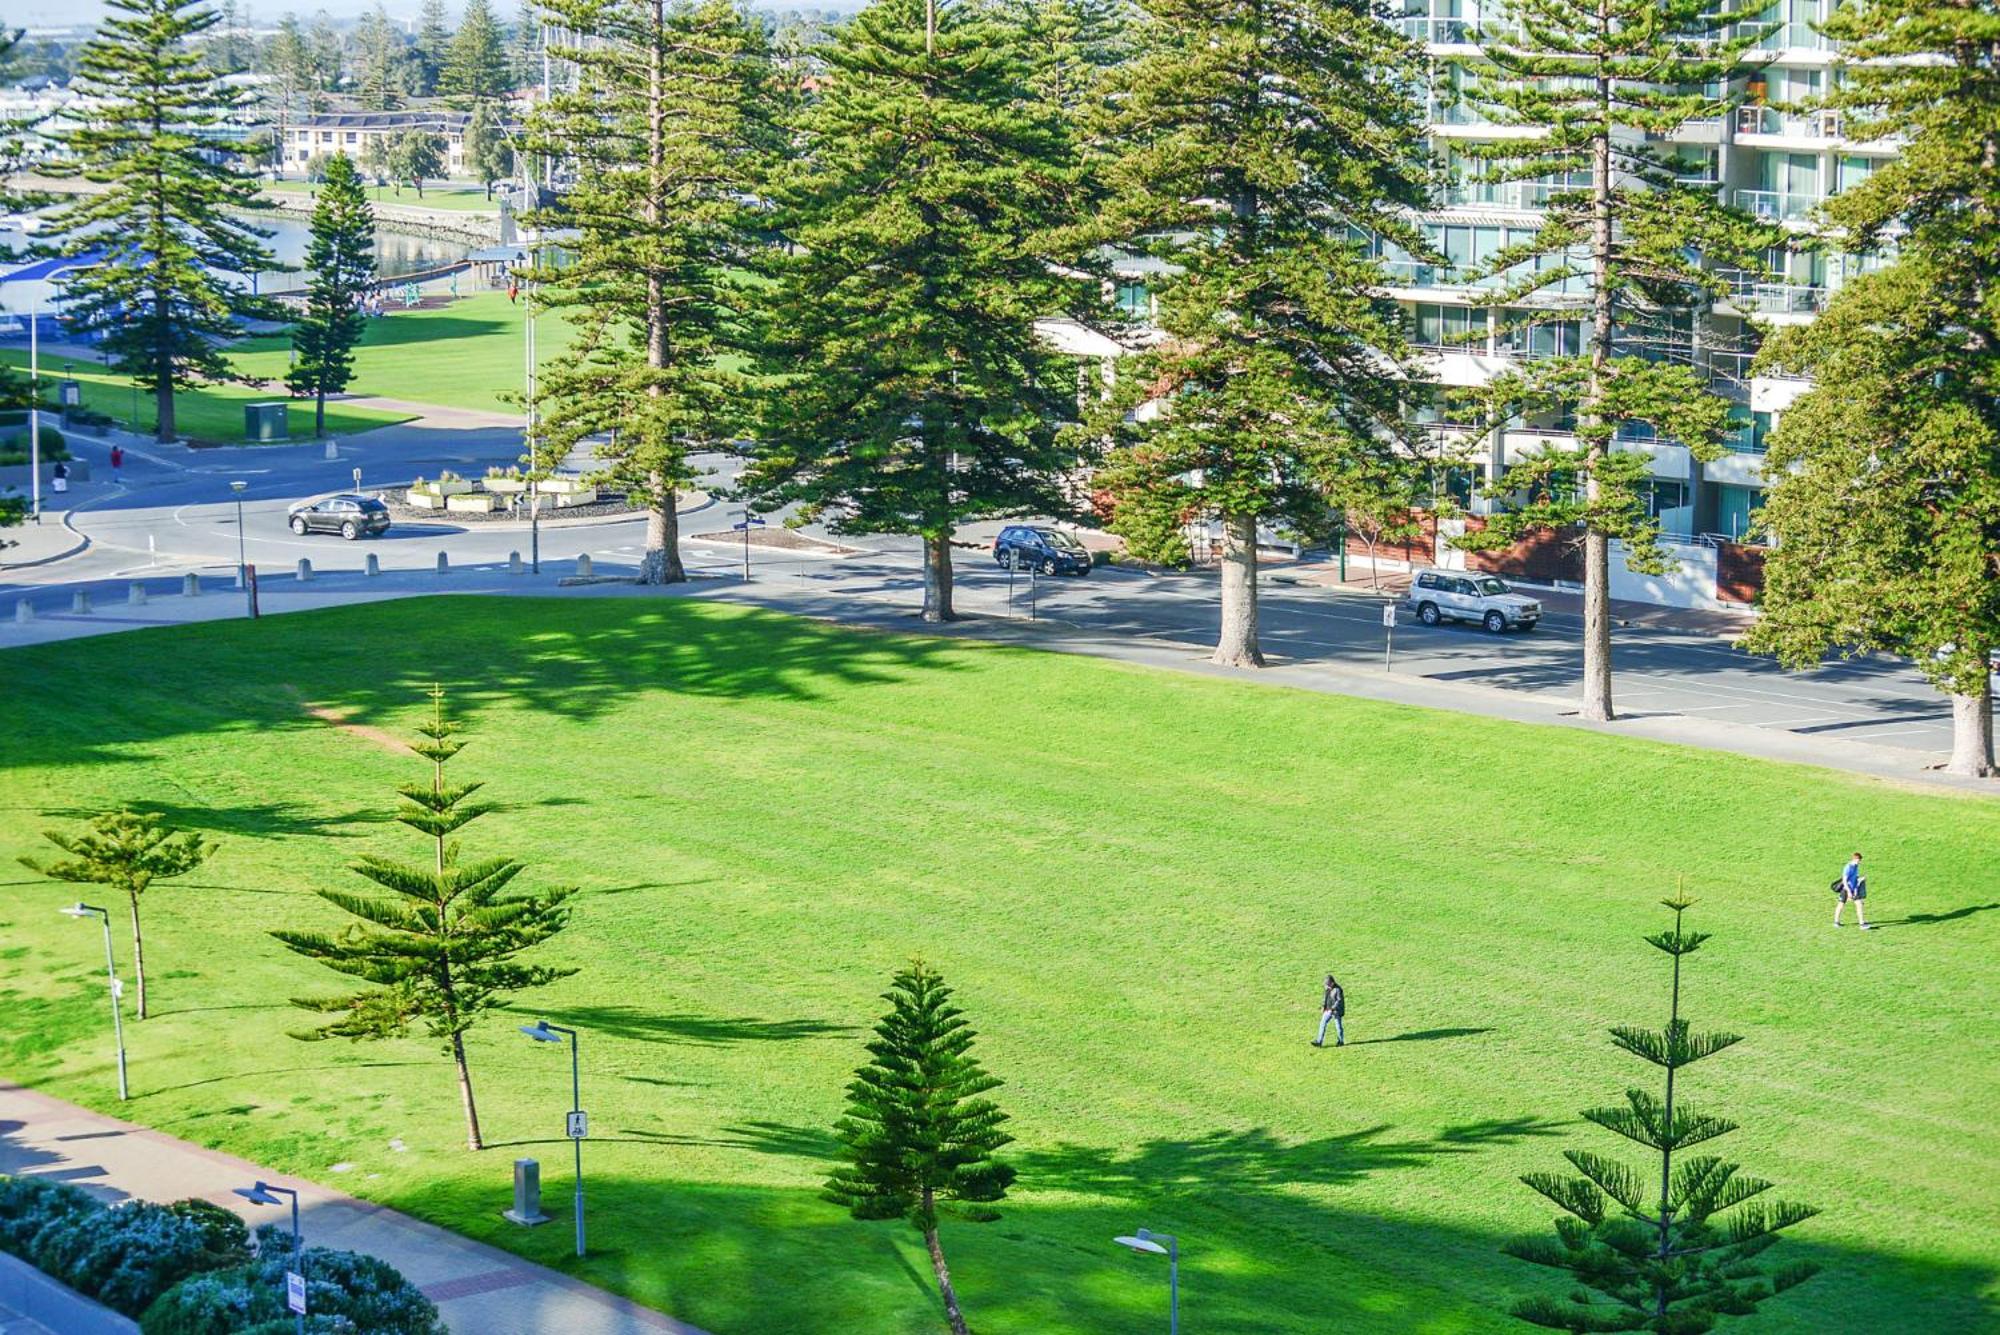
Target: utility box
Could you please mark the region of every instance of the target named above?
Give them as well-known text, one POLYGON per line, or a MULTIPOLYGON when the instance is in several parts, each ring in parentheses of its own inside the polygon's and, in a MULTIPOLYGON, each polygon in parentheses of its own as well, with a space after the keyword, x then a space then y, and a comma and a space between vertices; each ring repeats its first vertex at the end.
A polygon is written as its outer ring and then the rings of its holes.
POLYGON ((58 383, 59 406, 66 412, 79 408, 81 403, 80 383, 73 379, 64 379, 58 383))
POLYGON ((247 440, 255 443, 289 440, 288 406, 284 401, 247 404, 244 409, 244 433, 247 440))
POLYGON ((548 1222, 550 1218, 540 1207, 539 1163, 536 1159, 523 1159, 514 1160, 514 1196, 512 1208, 503 1212, 503 1217, 516 1224, 532 1226, 548 1222))

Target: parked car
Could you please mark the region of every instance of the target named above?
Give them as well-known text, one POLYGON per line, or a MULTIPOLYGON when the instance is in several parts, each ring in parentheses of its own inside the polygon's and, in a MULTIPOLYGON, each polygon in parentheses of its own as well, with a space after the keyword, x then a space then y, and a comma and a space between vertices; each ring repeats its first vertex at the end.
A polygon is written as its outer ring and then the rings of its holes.
POLYGON ((1034 570, 1047 574, 1088 575, 1092 564, 1091 552, 1076 538, 1067 532, 1050 527, 1033 525, 1012 525, 1003 529, 994 542, 994 560, 1002 567, 1034 570))
POLYGON ((378 536, 388 530, 391 524, 391 515, 386 505, 376 498, 354 494, 338 494, 321 499, 296 503, 289 508, 289 526, 293 532, 302 535, 314 532, 336 533, 350 541, 366 536, 378 536))
POLYGON ((1445 620, 1477 622, 1496 635, 1510 628, 1532 630, 1543 614, 1539 602, 1511 591, 1505 583, 1494 576, 1428 569, 1418 571, 1412 581, 1407 601, 1423 624, 1434 627, 1445 620))

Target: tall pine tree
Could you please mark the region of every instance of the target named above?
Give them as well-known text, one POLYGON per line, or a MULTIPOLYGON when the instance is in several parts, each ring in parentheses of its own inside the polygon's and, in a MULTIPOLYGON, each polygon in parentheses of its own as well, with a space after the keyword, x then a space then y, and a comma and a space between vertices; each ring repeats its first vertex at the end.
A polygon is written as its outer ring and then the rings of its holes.
POLYGON ((1978 280, 1954 256, 1940 269, 1925 252, 1907 253, 1889 269, 1850 281, 1813 324, 1778 331, 1761 352, 1759 364, 1818 381, 1786 410, 1771 440, 1765 466, 1773 480, 1759 522, 1778 542, 1767 558, 1762 614, 1744 642, 1797 668, 1811 668, 1828 652, 1887 651, 1907 658, 1953 702, 1953 749, 1946 769, 1972 778, 1995 773, 1990 659, 2000 641, 2000 381, 1965 323, 1967 282, 1978 280))
POLYGON ((1562 1299, 1537 1296, 1515 1305, 1513 1315, 1532 1324, 1570 1331, 1649 1331, 1661 1335, 1700 1335, 1726 1317, 1747 1315, 1768 1298, 1809 1278, 1818 1267, 1796 1262, 1767 1273, 1758 1260, 1785 1230, 1819 1213, 1812 1206, 1758 1200, 1773 1184, 1739 1174, 1739 1165, 1708 1155, 1685 1155, 1681 1152, 1732 1132, 1738 1124, 1690 1107, 1676 1078, 1684 1069, 1741 1041, 1734 1033, 1696 1033, 1681 1013, 1682 961, 1710 938, 1682 925, 1692 901, 1680 894, 1662 902, 1674 915, 1674 926, 1644 939, 1673 960, 1669 1017, 1664 1028, 1613 1027, 1613 1045, 1663 1072, 1664 1097, 1629 1088, 1624 1105, 1584 1109, 1582 1118, 1651 1152, 1643 1171, 1587 1149, 1564 1152, 1577 1177, 1538 1172, 1521 1179, 1560 1209, 1555 1236, 1522 1239, 1505 1248, 1513 1256, 1570 1274, 1574 1285, 1562 1299))
POLYGON ((345 154, 337 154, 328 162, 313 211, 305 263, 309 276, 304 309, 291 331, 295 357, 286 382, 292 394, 314 398, 315 435, 323 435, 325 396, 343 392, 353 377, 353 352, 367 324, 359 302, 375 281, 374 215, 355 165, 345 154))
POLYGON ((1992 678, 1986 666, 2000 643, 2000 237, 2000 24, 1989 5, 1856 0, 1836 10, 1824 29, 1843 46, 1831 97, 1846 136, 1864 142, 1900 137, 1902 149, 1863 182, 1832 197, 1822 209, 1836 245, 1853 254, 1893 248, 1901 257, 1890 270, 1844 286, 1815 327, 1785 331, 1766 348, 1765 361, 1815 376, 1818 384, 1783 415, 1768 466, 1776 481, 1762 518, 1776 538, 1756 643, 1798 662, 1827 648, 1881 647, 1909 655, 1953 703, 1954 743, 1948 769, 1969 776, 1995 773, 1992 678))
POLYGON ((1102 218, 1128 246, 1149 250, 1173 270, 1158 284, 1160 341, 1118 364, 1115 392, 1094 413, 1092 431, 1113 446, 1096 481, 1114 497, 1114 530, 1155 534, 1191 518, 1218 520, 1222 531, 1221 622, 1214 662, 1261 666, 1256 597, 1258 527, 1324 513, 1323 486, 1360 456, 1392 459, 1403 436, 1410 362, 1396 307, 1377 296, 1386 281, 1366 238, 1380 233, 1415 244, 1405 213, 1425 201, 1426 172, 1418 110, 1404 86, 1414 50, 1369 7, 1340 0, 1143 0, 1140 58, 1113 73, 1105 134, 1119 150, 1107 173, 1113 199, 1102 218))
POLYGON ((503 1005, 512 994, 576 972, 515 958, 555 935, 567 922, 569 888, 526 894, 504 893, 525 864, 506 856, 463 862, 455 835, 492 806, 467 801, 484 785, 447 782, 444 767, 462 750, 461 725, 445 717, 442 691, 433 688, 431 717, 417 729, 422 740, 410 748, 431 764, 429 781, 398 786, 403 799, 394 819, 431 841, 433 855, 420 865, 366 854, 352 867, 376 893, 319 890, 319 897, 360 921, 337 933, 282 929, 271 934, 290 949, 370 986, 343 997, 293 999, 303 1009, 339 1016, 303 1038, 345 1037, 356 1041, 401 1037, 419 1023, 431 1037, 443 1039, 456 1069, 470 1149, 484 1148, 463 1037, 484 1013, 503 1005))
POLYGON ((106 0, 110 14, 80 57, 83 91, 100 100, 89 119, 56 135, 69 157, 50 169, 100 186, 98 192, 77 196, 54 216, 67 254, 103 251, 103 261, 70 277, 68 318, 79 330, 100 335, 110 363, 155 396, 158 440, 175 439, 174 391, 231 377, 222 345, 242 332, 241 318, 269 314, 271 309, 223 273, 256 273, 275 264, 256 229, 238 220, 234 211, 265 208, 254 181, 231 165, 243 148, 224 134, 226 120, 243 107, 243 99, 220 84, 192 44, 220 20, 197 0, 106 0))
POLYGON ((1013 1139, 1000 1128, 1008 1118, 986 1095, 1003 1083, 987 1073, 970 1051, 975 1035, 941 976, 918 959, 897 973, 884 998, 892 1007, 876 1027, 868 1061, 849 1084, 846 1113, 836 1125, 844 1162, 829 1179, 825 1194, 861 1220, 905 1219, 922 1233, 953 1333, 967 1335, 968 1331, 938 1234, 941 1206, 979 1223, 998 1218, 990 1206, 1003 1198, 1016 1172, 992 1156, 1013 1139))
POLYGON ((508 59, 514 88, 538 87, 542 81, 543 67, 542 36, 542 14, 534 0, 522 0, 510 36, 508 59))
POLYGON ((579 234, 564 246, 566 264, 546 272, 536 300, 567 310, 579 337, 541 372, 540 393, 556 458, 587 437, 600 436, 598 460, 649 513, 641 582, 672 583, 686 578, 678 543, 676 500, 700 475, 690 456, 733 434, 746 388, 743 377, 718 365, 718 357, 745 344, 743 267, 764 247, 763 220, 750 204, 760 169, 775 151, 773 128, 765 118, 770 69, 761 27, 725 0, 552 0, 548 13, 576 41, 558 52, 577 69, 577 85, 537 109, 531 127, 530 151, 573 164, 575 183, 563 196, 561 217, 579 234))
POLYGON ((1686 332, 1700 311, 1729 292, 1718 268, 1761 270, 1763 253, 1783 235, 1721 204, 1715 184, 1683 184, 1686 169, 1663 139, 1686 122, 1728 116, 1739 100, 1745 53, 1758 42, 1764 0, 1595 0, 1505 0, 1493 26, 1482 31, 1469 94, 1496 124, 1534 132, 1453 142, 1486 182, 1517 182, 1546 212, 1531 239, 1501 249, 1488 268, 1504 278, 1494 307, 1555 306, 1574 319, 1575 307, 1548 298, 1574 279, 1587 280, 1586 350, 1539 374, 1568 375, 1575 388, 1575 447, 1551 447, 1510 467, 1494 487, 1502 506, 1464 546, 1500 547, 1536 530, 1581 528, 1584 566, 1583 717, 1598 722, 1613 718, 1609 592, 1611 543, 1624 543, 1633 569, 1663 571, 1668 562, 1639 489, 1651 473, 1648 456, 1613 449, 1621 428, 1644 423, 1705 461, 1721 455, 1729 408, 1694 366, 1686 332))
POLYGON ((1075 149, 1061 116, 1031 91, 1033 66, 1019 25, 970 0, 875 0, 817 52, 826 72, 799 129, 799 153, 772 188, 777 225, 791 243, 763 309, 767 381, 745 489, 768 506, 793 503, 837 532, 903 533, 922 539, 925 620, 953 618, 951 540, 958 525, 975 519, 1061 511, 1060 481, 1073 462, 1059 428, 1075 411, 1077 370, 1036 335, 1035 320, 1092 301, 1096 290, 1051 266, 1051 232, 1074 216, 1082 198, 1075 149))
POLYGON ((476 102, 503 99, 509 88, 509 70, 501 27, 496 21, 488 0, 467 0, 460 24, 453 37, 438 82, 438 92, 467 108, 476 102))
POLYGON ((371 110, 391 110, 399 106, 406 78, 403 68, 404 50, 402 38, 391 23, 384 9, 379 4, 362 18, 356 33, 356 54, 358 93, 362 107, 371 110))
POLYGON ((444 0, 424 0, 413 50, 411 89, 414 96, 428 97, 436 94, 440 77, 448 58, 452 32, 448 24, 444 0))

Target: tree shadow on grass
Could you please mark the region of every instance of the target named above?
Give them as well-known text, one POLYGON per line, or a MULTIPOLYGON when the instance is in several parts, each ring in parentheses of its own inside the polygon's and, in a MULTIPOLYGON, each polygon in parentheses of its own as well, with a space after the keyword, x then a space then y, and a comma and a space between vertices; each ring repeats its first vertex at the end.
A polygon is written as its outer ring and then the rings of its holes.
MULTIPOLYGON (((1244 1192, 1222 1183, 1200 1192, 1080 1197, 1042 1191, 1049 1184, 1024 1176, 991 1225, 946 1219, 942 1239, 973 1328, 991 1335, 1116 1335, 1165 1329, 1166 1276, 1160 1258, 1135 1258, 1109 1241, 1141 1224, 1181 1237, 1181 1305, 1186 1328, 1216 1335, 1507 1329, 1507 1307, 1531 1293, 1560 1292, 1560 1280, 1501 1253, 1508 1234, 1438 1218, 1425 1202, 1402 1210, 1373 1209, 1336 1193, 1244 1192)), ((432 1175, 395 1186, 391 1203, 711 1330, 760 1329, 814 1335, 941 1329, 936 1291, 917 1234, 901 1222, 861 1223, 818 1197, 816 1185, 756 1186, 676 1177, 670 1152, 647 1157, 645 1172, 605 1163, 590 1172, 591 1256, 575 1262, 567 1228, 517 1229, 499 1220, 506 1184, 432 1175)), ((1772 1262, 1818 1261, 1824 1273, 1761 1309, 1759 1327, 1788 1331, 1905 1329, 1913 1310, 1938 1334, 1994 1329, 1993 1268, 1813 1241, 1809 1226, 1772 1251, 1772 1262)), ((1532 1193, 1502 1175, 1493 1190, 1519 1198, 1499 1214, 1529 1233, 1545 1226, 1547 1210, 1532 1193)), ((552 1192, 544 1205, 562 1221, 567 1202, 552 1192)))
POLYGON ((1192 1140, 1159 1139, 1120 1149, 1061 1144, 1049 1149, 1028 1151, 1014 1160, 1023 1177, 1057 1188, 1117 1197, 1173 1190, 1255 1190, 1303 1185, 1340 1185, 1386 1171, 1422 1166, 1439 1157, 1471 1153, 1483 1147, 1557 1134, 1562 1124, 1535 1117, 1481 1120, 1447 1127, 1434 1136, 1398 1136, 1387 1124, 1315 1139, 1288 1142, 1268 1129, 1212 1132, 1192 1140))
MULTIPOLYGON (((303 835, 327 837, 355 837, 345 826, 384 823, 391 817, 386 802, 384 808, 332 814, 302 803, 282 802, 228 806, 175 804, 145 798, 129 804, 132 810, 157 816, 175 829, 213 834, 264 837, 303 835)), ((86 821, 102 813, 100 809, 71 806, 45 809, 42 816, 53 821, 86 821)))
MULTIPOLYGON (((18 766, 145 761, 144 744, 166 737, 323 728, 298 704, 301 696, 338 711, 349 725, 379 726, 412 717, 433 682, 445 685, 453 711, 474 724, 487 705, 580 720, 627 708, 648 695, 815 700, 836 686, 909 684, 932 672, 960 670, 965 647, 951 642, 826 625, 805 618, 678 597, 573 599, 463 596, 409 599, 288 614, 283 639, 273 640, 248 623, 224 621, 135 632, 134 636, 61 642, 10 650, 18 721, 0 764, 18 766), (135 689, 115 710, 80 712, 66 683, 97 678, 113 663, 139 651, 175 666, 135 689)), ((289 822, 316 833, 342 820, 275 803, 213 818, 281 832, 289 822)))
POLYGON ((796 1157, 825 1162, 831 1162, 839 1152, 839 1141, 831 1131, 770 1121, 758 1120, 724 1126, 717 1135, 691 1135, 622 1128, 618 1134, 651 1144, 713 1147, 746 1150, 764 1154, 796 1157))
MULTIPOLYGON (((575 1006, 547 1013, 547 1018, 592 1033, 639 1041, 680 1043, 716 1047, 738 1042, 783 1041, 846 1036, 859 1032, 854 1027, 809 1019, 768 1020, 755 1017, 719 1017, 687 1013, 661 1014, 627 1006, 607 1005, 599 1006, 575 1006)), ((510 1006, 512 1012, 530 1018, 541 1018, 543 1013, 510 1006)))

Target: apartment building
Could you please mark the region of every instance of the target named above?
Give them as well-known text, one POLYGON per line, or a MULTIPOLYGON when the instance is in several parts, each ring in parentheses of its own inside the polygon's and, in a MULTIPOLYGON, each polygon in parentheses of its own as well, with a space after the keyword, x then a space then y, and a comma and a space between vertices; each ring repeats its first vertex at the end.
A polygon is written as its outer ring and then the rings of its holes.
MULTIPOLYGON (((1730 296, 1678 327, 1649 334, 1642 354, 1684 362, 1705 371, 1736 419, 1725 458, 1706 463, 1641 428, 1624 431, 1616 447, 1652 456, 1648 502, 1684 571, 1678 576, 1644 578, 1613 562, 1613 596, 1703 607, 1748 602, 1761 583, 1761 552, 1746 541, 1766 483, 1762 456, 1770 429, 1806 384, 1747 374, 1761 325, 1809 322, 1845 280, 1881 263, 1881 259, 1784 248, 1766 257, 1769 274, 1733 273, 1730 296)), ((1480 0, 1411 0, 1401 24, 1429 55, 1430 139, 1450 184, 1422 226, 1443 263, 1422 262, 1388 247, 1382 254, 1397 298, 1440 384, 1475 386, 1528 359, 1582 351, 1586 320, 1560 318, 1561 308, 1585 303, 1588 284, 1574 277, 1528 302, 1558 315, 1530 330, 1509 330, 1482 305, 1504 281, 1474 276, 1491 254, 1537 227, 1547 195, 1576 181, 1481 183, 1463 145, 1522 133, 1490 122, 1480 107, 1459 95, 1464 60, 1477 54, 1480 0)), ((1660 142, 1684 165, 1682 178, 1801 236, 1811 230, 1813 213, 1826 198, 1867 178, 1895 149, 1844 139, 1838 113, 1792 110, 1829 90, 1836 50, 1816 29, 1838 0, 1782 0, 1762 17, 1771 30, 1749 58, 1759 71, 1744 81, 1744 102, 1730 117, 1686 123, 1660 142)), ((1550 416, 1519 418, 1488 434, 1440 409, 1435 431, 1468 449, 1462 471, 1452 480, 1475 514, 1487 507, 1475 490, 1538 445, 1573 443, 1569 423, 1550 416)), ((1560 579, 1556 556, 1516 555, 1512 574, 1560 579)), ((1436 558, 1455 564, 1467 559, 1439 540, 1436 558)))
POLYGON ((281 126, 281 172, 304 173, 313 159, 344 153, 359 165, 369 164, 374 145, 385 151, 396 137, 411 130, 429 130, 443 141, 447 177, 469 177, 465 161, 465 131, 470 113, 440 108, 393 111, 333 111, 305 114, 281 126))

